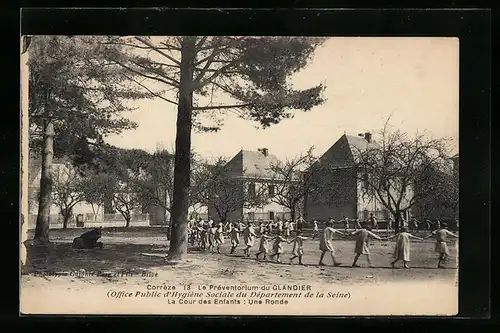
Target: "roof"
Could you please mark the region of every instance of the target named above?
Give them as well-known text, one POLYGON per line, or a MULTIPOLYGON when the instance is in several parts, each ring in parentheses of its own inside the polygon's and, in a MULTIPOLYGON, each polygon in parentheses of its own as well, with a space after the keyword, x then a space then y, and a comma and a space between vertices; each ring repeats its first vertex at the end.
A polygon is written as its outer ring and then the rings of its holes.
POLYGON ((348 135, 343 134, 347 140, 348 141, 351 152, 356 153, 357 151, 362 152, 366 151, 369 148, 380 148, 380 146, 377 142, 373 141, 370 142, 366 141, 363 137, 348 135))
POLYGON ((377 142, 373 141, 369 142, 362 137, 343 134, 318 160, 317 163, 322 164, 331 168, 341 168, 354 166, 356 159, 356 155, 361 152, 363 152, 370 148, 379 148, 380 146, 377 142))
POLYGON ((280 161, 275 155, 269 154, 266 156, 261 152, 246 150, 240 150, 226 165, 227 170, 235 175, 237 174, 241 176, 248 177, 264 178, 268 177, 272 177, 270 169, 271 166, 276 164, 280 161))

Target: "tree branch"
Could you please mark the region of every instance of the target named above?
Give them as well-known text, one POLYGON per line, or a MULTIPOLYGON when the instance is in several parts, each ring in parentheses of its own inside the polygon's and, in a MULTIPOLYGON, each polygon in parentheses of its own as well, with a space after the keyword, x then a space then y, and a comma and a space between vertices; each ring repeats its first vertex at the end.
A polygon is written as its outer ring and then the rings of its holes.
POLYGON ((167 98, 166 98, 159 94, 153 91, 141 83, 134 79, 130 77, 128 77, 128 79, 134 82, 150 93, 154 96, 159 98, 167 102, 177 106, 179 104, 167 98))
POLYGON ((138 37, 135 37, 135 39, 148 46, 153 50, 171 61, 175 64, 179 66, 181 65, 180 61, 177 60, 164 52, 160 49, 154 45, 152 45, 152 43, 145 41, 138 37))
POLYGON ((208 78, 204 79, 203 78, 208 68, 208 67, 202 69, 202 73, 198 75, 198 76, 195 82, 195 90, 200 89, 200 88, 205 86, 210 83, 220 75, 225 73, 224 71, 232 66, 237 62, 233 61, 213 71, 211 75, 208 78))
POLYGON ((218 106, 209 106, 197 107, 193 107, 193 110, 206 110, 225 109, 241 108, 252 105, 250 103, 246 103, 247 104, 224 105, 218 106))
POLYGON ((178 88, 179 86, 162 78, 149 75, 136 70, 131 68, 132 67, 127 66, 116 60, 113 60, 113 62, 114 62, 120 66, 136 74, 146 78, 149 79, 161 82, 170 86, 175 87, 173 88, 178 88))
POLYGON ((196 42, 195 48, 197 51, 197 52, 201 51, 204 44, 208 38, 208 36, 203 36, 198 42, 197 44, 196 42))

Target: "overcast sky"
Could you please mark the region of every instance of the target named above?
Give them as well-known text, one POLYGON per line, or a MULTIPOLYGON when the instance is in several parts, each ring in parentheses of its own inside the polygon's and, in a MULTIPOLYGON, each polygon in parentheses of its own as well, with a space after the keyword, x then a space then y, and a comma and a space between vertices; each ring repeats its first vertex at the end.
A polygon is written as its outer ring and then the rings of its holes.
MULTIPOLYGON (((218 156, 232 157, 241 149, 255 150, 264 147, 279 158, 291 158, 311 146, 315 146, 315 154, 322 155, 343 133, 355 135, 367 131, 374 132, 374 139, 390 115, 393 127, 412 133, 426 131, 434 137, 448 137, 452 139, 452 153, 458 152, 459 88, 459 44, 456 38, 342 38, 330 38, 324 45, 317 49, 314 57, 310 64, 291 80, 296 86, 306 88, 323 82, 327 87, 324 94, 326 102, 308 112, 297 111, 293 119, 287 119, 265 130, 255 128, 256 123, 241 119, 230 113, 225 116, 223 129, 216 133, 193 134, 192 144, 195 151, 207 158, 218 156)), ((134 103, 139 108, 128 117, 139 123, 138 129, 124 132, 120 135, 108 138, 108 142, 124 148, 139 148, 152 151, 159 145, 173 149, 175 140, 176 107, 159 100, 148 100, 134 103)))

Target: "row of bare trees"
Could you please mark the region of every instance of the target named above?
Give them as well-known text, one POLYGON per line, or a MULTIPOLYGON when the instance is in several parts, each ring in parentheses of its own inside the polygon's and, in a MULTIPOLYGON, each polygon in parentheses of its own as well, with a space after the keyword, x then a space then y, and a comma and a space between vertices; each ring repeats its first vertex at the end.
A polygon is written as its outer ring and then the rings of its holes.
POLYGON ((126 222, 126 226, 129 227, 133 214, 138 210, 143 211, 148 206, 158 206, 170 212, 173 188, 173 155, 165 150, 158 150, 152 154, 136 149, 131 150, 114 148, 108 148, 105 160, 101 161, 102 170, 90 169, 79 169, 68 163, 63 167, 57 168, 53 175, 53 196, 52 203, 58 207, 63 218, 63 228, 67 228, 67 223, 73 214, 73 208, 80 203, 90 204, 95 215, 110 202, 113 209, 122 215, 126 222))
MULTIPOLYGON (((73 208, 78 204, 84 202, 90 204, 95 214, 104 206, 107 200, 111 199, 115 210, 119 212, 129 224, 133 212, 148 206, 158 206, 171 214, 174 175, 173 154, 165 150, 159 150, 152 154, 139 150, 115 149, 107 149, 112 156, 107 158, 107 171, 97 172, 91 169, 81 171, 68 164, 55 170, 53 177, 53 204, 59 207, 63 220, 63 228, 67 228, 67 223, 73 214, 73 208)), ((311 149, 295 158, 276 163, 270 166, 267 177, 247 179, 232 177, 227 174, 225 158, 220 157, 213 161, 195 159, 193 165, 189 202, 190 206, 198 205, 213 208, 220 220, 225 221, 230 213, 243 207, 248 208, 261 207, 269 202, 273 202, 289 209, 294 217, 309 189, 310 179, 305 172, 315 160, 311 149)))
MULTIPOLYGON (((458 211, 458 174, 451 170, 444 139, 427 139, 422 133, 412 138, 400 131, 390 132, 385 127, 376 145, 367 150, 355 150, 357 172, 349 173, 354 179, 338 173, 330 175, 348 182, 354 180, 363 184, 361 190, 363 195, 376 198, 398 223, 402 212, 417 205, 423 215, 445 208, 453 212, 458 211)), ((199 205, 213 208, 219 220, 226 221, 230 213, 242 208, 257 208, 272 202, 289 209, 294 220, 307 196, 313 197, 318 193, 329 201, 338 201, 348 185, 337 182, 335 188, 331 187, 326 179, 318 179, 314 177, 320 168, 312 147, 305 152, 293 158, 284 160, 270 165, 267 177, 244 178, 231 176, 226 169, 227 160, 221 157, 213 161, 195 159, 192 171, 189 206, 199 205)), ((96 207, 104 206, 107 193, 111 193, 114 208, 122 215, 129 225, 132 213, 147 206, 158 206, 171 213, 174 177, 173 155, 165 150, 159 150, 152 154, 137 150, 120 150, 121 158, 116 157, 112 173, 98 173, 88 172, 81 175, 73 167, 58 169, 55 177, 53 203, 58 206, 63 217, 63 227, 66 227, 74 206, 84 201, 90 204, 96 214, 96 207)))

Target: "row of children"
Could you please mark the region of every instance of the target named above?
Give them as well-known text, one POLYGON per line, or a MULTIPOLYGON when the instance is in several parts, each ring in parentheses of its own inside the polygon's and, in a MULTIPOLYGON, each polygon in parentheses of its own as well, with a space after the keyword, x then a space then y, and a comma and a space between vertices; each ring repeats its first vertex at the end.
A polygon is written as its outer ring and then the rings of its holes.
MULTIPOLYGON (((420 221, 416 218, 412 216, 409 220, 400 217, 400 227, 405 228, 408 230, 434 230, 441 229, 442 222, 438 219, 434 221, 427 219, 420 221)), ((360 222, 360 218, 355 218, 353 219, 349 218, 344 215, 340 221, 336 221, 332 218, 328 220, 335 225, 340 223, 343 227, 344 231, 346 231, 352 227, 355 230, 362 229, 362 224, 367 224, 373 229, 379 230, 379 226, 378 219, 371 213, 366 221, 360 222)), ((393 217, 389 217, 386 223, 386 229, 388 232, 396 229, 396 223, 393 217)), ((313 234, 316 235, 318 234, 318 221, 313 219, 313 234)), ((455 220, 456 227, 458 230, 458 220, 455 220)))
MULTIPOLYGON (((236 223, 227 222, 225 223, 216 223, 211 219, 205 221, 200 218, 198 222, 192 221, 188 221, 188 230, 191 231, 191 243, 197 242, 206 245, 201 247, 205 249, 213 239, 214 240, 218 228, 221 228, 226 234, 230 234, 231 230, 235 229, 242 232, 249 223, 250 222, 244 223, 240 220, 236 223)), ((281 234, 288 238, 297 228, 297 222, 300 226, 301 219, 299 218, 296 222, 285 220, 270 221, 266 223, 261 221, 259 224, 259 233, 261 234, 264 229, 270 234, 281 234)))
MULTIPOLYGON (((449 250, 447 244, 447 236, 458 238, 458 236, 450 232, 447 228, 446 224, 442 224, 441 228, 437 229, 427 236, 423 238, 415 236, 408 232, 408 228, 404 225, 397 234, 384 238, 377 235, 372 232, 371 225, 367 224, 361 228, 349 234, 352 235, 357 235, 355 249, 354 251, 355 255, 352 267, 359 267, 357 263, 360 256, 365 255, 367 259, 369 266, 372 267, 371 257, 370 259, 369 241, 370 237, 380 240, 386 240, 395 239, 395 246, 393 254, 394 260, 390 263, 393 268, 398 261, 403 261, 404 268, 409 268, 408 264, 410 260, 410 239, 423 240, 434 236, 436 238, 435 251, 439 253, 438 268, 442 268, 442 263, 445 262, 449 255, 449 250)), ((333 228, 333 224, 329 221, 320 238, 320 250, 322 251, 319 265, 324 265, 323 262, 324 255, 328 252, 331 254, 332 260, 335 266, 342 264, 336 260, 335 254, 335 250, 332 243, 333 234, 339 234, 346 237, 348 235, 333 228)))
MULTIPOLYGON (((269 242, 273 242, 271 258, 276 257, 276 262, 281 262, 280 257, 284 252, 283 243, 293 244, 291 263, 298 257, 299 264, 303 265, 302 258, 304 253, 303 242, 309 238, 304 237, 301 230, 297 230, 294 237, 290 240, 280 232, 273 237, 265 225, 260 224, 258 233, 256 233, 251 223, 238 225, 230 223, 225 225, 221 223, 212 224, 212 228, 197 227, 189 230, 190 235, 199 234, 198 242, 201 248, 216 251, 220 254, 220 248, 225 240, 224 234, 229 235, 231 243, 230 253, 233 254, 240 243, 240 234, 243 234, 244 246, 244 255, 250 257, 250 249, 254 246, 256 238, 260 238, 259 249, 255 255, 258 260, 262 254, 265 261, 269 250, 269 242)), ((372 232, 372 227, 368 222, 353 232, 347 234, 335 229, 332 221, 328 221, 324 229, 320 233, 316 222, 314 229, 320 237, 319 247, 321 252, 319 265, 325 265, 323 261, 325 254, 330 253, 334 266, 342 265, 335 256, 335 249, 333 245, 333 236, 337 234, 344 236, 356 236, 355 255, 352 267, 358 267, 357 262, 361 255, 365 255, 370 266, 372 266, 369 247, 369 241, 370 237, 380 240, 386 240, 395 239, 394 260, 391 264, 393 268, 398 261, 403 261, 404 267, 409 268, 408 263, 410 259, 410 238, 421 240, 435 236, 436 240, 435 251, 439 253, 438 268, 442 268, 442 263, 448 258, 449 252, 446 240, 448 235, 454 237, 459 237, 448 231, 445 224, 425 238, 420 238, 409 233, 407 227, 403 226, 398 234, 384 238, 380 237, 372 232)), ((313 231, 313 238, 317 236, 313 231)))
MULTIPOLYGON (((288 241, 282 235, 288 238, 290 234, 290 229, 294 230, 288 225, 284 228, 279 228, 276 237, 270 236, 273 232, 272 224, 259 223, 259 227, 258 236, 255 231, 253 225, 250 223, 245 224, 241 222, 235 223, 214 223, 211 219, 207 221, 200 220, 196 225, 188 224, 188 236, 190 244, 193 246, 197 243, 202 250, 207 250, 220 253, 220 247, 225 241, 225 236, 230 237, 231 247, 230 253, 233 254, 240 243, 240 235, 243 236, 245 247, 243 253, 249 257, 249 250, 254 246, 255 238, 261 237, 260 249, 264 251, 267 247, 270 239, 282 239, 282 241, 288 241)), ((277 249, 279 247, 278 242, 276 245, 277 249)), ((261 253, 267 253, 267 250, 261 253)))

